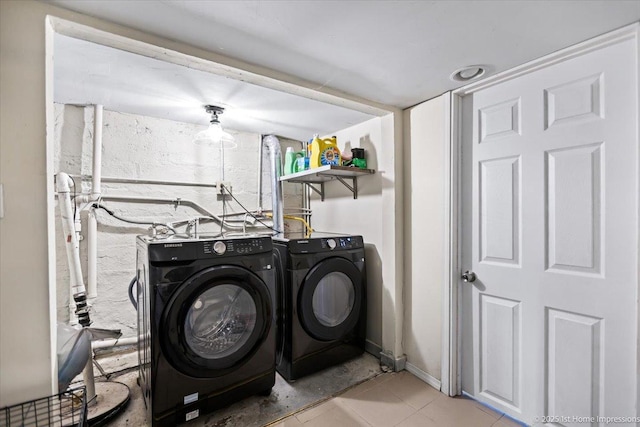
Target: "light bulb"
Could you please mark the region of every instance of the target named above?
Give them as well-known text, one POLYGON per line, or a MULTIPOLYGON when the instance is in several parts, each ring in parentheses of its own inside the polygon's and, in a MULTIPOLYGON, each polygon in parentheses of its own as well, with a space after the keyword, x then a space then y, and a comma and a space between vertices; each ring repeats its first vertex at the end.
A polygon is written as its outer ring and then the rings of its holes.
POLYGON ((216 145, 222 142, 226 148, 235 148, 236 146, 233 136, 223 130, 219 122, 214 122, 209 125, 207 129, 196 134, 194 138, 194 143, 205 144, 214 144, 216 145))
POLYGON ((221 141, 223 136, 223 131, 221 127, 220 123, 211 123, 206 131, 207 134, 212 141, 216 142, 216 143, 221 141))

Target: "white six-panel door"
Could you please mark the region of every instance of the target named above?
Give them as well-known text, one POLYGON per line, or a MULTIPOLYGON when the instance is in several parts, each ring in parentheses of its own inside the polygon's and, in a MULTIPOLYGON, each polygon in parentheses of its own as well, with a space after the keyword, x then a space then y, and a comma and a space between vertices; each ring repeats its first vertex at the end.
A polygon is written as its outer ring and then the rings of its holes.
POLYGON ((476 272, 477 281, 461 285, 462 389, 476 398, 530 424, 545 421, 561 425, 605 425, 576 417, 636 417, 637 368, 638 228, 638 92, 637 47, 635 39, 628 39, 479 91, 463 98, 461 269, 476 272))

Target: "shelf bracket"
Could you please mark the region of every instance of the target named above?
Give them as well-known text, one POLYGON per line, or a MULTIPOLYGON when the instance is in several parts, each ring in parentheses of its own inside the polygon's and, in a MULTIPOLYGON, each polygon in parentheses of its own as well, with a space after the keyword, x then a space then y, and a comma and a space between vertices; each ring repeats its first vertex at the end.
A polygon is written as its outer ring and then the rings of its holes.
POLYGON ((352 182, 352 185, 349 185, 342 177, 338 176, 334 177, 339 181, 348 189, 352 192, 354 200, 355 199, 357 199, 358 188, 357 187, 357 177, 353 177, 351 178, 352 182))
POLYGON ((320 189, 319 189, 315 186, 312 184, 308 182, 305 182, 306 185, 319 195, 320 195, 321 199, 321 201, 324 201, 325 197, 324 186, 324 182, 320 182, 320 189))

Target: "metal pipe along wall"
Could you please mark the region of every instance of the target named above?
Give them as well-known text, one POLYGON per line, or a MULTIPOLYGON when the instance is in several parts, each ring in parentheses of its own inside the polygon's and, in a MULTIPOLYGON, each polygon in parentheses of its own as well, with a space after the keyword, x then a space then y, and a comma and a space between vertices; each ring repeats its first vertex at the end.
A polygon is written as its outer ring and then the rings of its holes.
POLYGON ((282 184, 280 181, 280 177, 282 173, 282 159, 280 143, 277 137, 273 135, 268 135, 263 140, 266 147, 267 147, 270 158, 271 168, 272 201, 273 221, 273 228, 277 235, 282 235, 284 231, 283 196, 282 193, 282 184))

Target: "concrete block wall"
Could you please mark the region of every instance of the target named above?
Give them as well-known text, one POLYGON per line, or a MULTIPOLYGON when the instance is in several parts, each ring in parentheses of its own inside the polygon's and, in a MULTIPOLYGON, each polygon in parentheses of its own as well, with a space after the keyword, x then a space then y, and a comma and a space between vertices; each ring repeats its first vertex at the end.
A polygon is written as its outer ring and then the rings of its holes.
MULTIPOLYGON (((103 122, 102 177, 206 183, 213 183, 222 180, 220 147, 193 143, 193 136, 206 127, 197 125, 104 110, 103 122)), ((135 235, 147 233, 149 227, 123 223, 98 209, 98 296, 92 305, 92 318, 95 327, 122 329, 124 337, 136 335, 136 312, 128 300, 127 288, 136 271, 135 235)), ((81 176, 91 175, 94 108, 55 104, 55 144, 54 153, 55 171, 81 176)), ((231 183, 233 195, 250 211, 258 208, 259 145, 261 135, 226 130, 234 135, 236 147, 224 149, 224 180, 231 183)), ((102 195, 121 195, 193 200, 215 214, 222 214, 222 202, 218 200, 216 188, 102 183, 102 195)), ((196 217, 199 213, 184 205, 141 204, 103 201, 105 205, 122 217, 145 221, 165 222, 196 217)), ((59 322, 69 322, 69 274, 59 213, 56 205, 57 317, 59 322)), ((298 209, 302 206, 302 185, 287 185, 284 189, 285 208, 298 209)), ((271 209, 271 183, 269 163, 265 149, 263 160, 263 209, 271 209)), ((80 246, 83 275, 87 276, 87 247, 85 238, 80 246)), ((90 191, 90 179, 76 178, 77 193, 90 191)), ((288 145, 300 150, 300 142, 280 138, 283 153, 288 145)), ((226 202, 226 212, 243 212, 242 208, 232 200, 226 202)), ((219 226, 213 223, 200 225, 201 232, 219 232, 219 226)), ((285 229, 302 230, 301 223, 286 220, 285 229)), ((86 237, 87 211, 81 212, 82 235, 86 237)))

